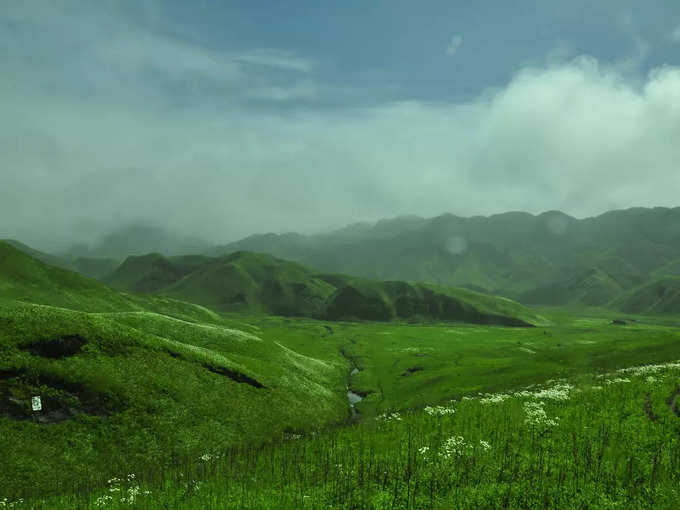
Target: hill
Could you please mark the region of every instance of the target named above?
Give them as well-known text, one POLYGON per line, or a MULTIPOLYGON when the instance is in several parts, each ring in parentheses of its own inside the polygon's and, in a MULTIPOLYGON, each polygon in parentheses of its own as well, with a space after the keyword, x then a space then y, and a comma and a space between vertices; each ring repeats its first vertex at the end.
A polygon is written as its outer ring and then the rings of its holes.
POLYGON ((358 224, 330 233, 310 235, 291 234, 250 236, 237 242, 209 249, 206 253, 215 256, 242 250, 255 250, 316 267, 322 271, 345 273, 367 278, 414 281, 449 286, 466 286, 529 303, 552 304, 558 302, 604 306, 612 299, 653 278, 654 272, 663 269, 674 271, 680 256, 680 208, 638 208, 609 212, 598 216, 579 220, 558 211, 551 211, 537 215, 517 212, 465 218, 449 214, 428 219, 408 217, 368 224, 358 224))
POLYGON ((676 314, 680 313, 680 277, 673 277, 669 276, 660 278, 656 280, 636 288, 613 301, 612 307, 628 313, 635 313, 644 314, 648 313, 663 314, 676 314))
POLYGON ((264 254, 245 252, 237 252, 229 255, 215 258, 193 258, 194 265, 187 264, 184 258, 167 258, 157 254, 128 258, 106 281, 116 288, 132 291, 149 292, 197 303, 225 311, 239 311, 290 316, 302 316, 335 320, 353 319, 387 321, 398 319, 455 321, 523 325, 541 320, 518 303, 508 306, 509 300, 465 290, 396 281, 380 281, 356 278, 339 274, 323 274, 302 265, 264 254))
MULTIPOLYGON (((117 292, 98 282, 39 261, 8 244, 0 242, 0 437, 12 439, 0 442, 0 455, 3 460, 0 494, 30 491, 39 479, 42 490, 57 490, 63 483, 86 484, 91 477, 112 476, 129 470, 173 465, 228 446, 269 440, 294 431, 314 429, 349 417, 345 392, 346 362, 335 349, 297 340, 301 333, 278 327, 259 327, 240 320, 228 320, 201 306, 161 297, 131 295, 117 292), (41 395, 43 409, 38 415, 31 412, 31 396, 41 395)), ((326 329, 310 324, 304 338, 317 337, 326 329)))

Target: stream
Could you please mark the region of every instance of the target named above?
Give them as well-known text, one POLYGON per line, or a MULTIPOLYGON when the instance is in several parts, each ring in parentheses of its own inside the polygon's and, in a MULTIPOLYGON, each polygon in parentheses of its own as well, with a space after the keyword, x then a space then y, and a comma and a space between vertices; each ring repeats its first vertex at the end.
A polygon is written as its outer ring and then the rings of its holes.
POLYGON ((349 383, 349 379, 353 376, 359 373, 360 370, 355 366, 351 371, 349 375, 347 384, 346 383, 347 396, 349 403, 353 419, 357 419, 358 413, 354 406, 364 398, 362 396, 354 392, 349 389, 350 385, 349 383))

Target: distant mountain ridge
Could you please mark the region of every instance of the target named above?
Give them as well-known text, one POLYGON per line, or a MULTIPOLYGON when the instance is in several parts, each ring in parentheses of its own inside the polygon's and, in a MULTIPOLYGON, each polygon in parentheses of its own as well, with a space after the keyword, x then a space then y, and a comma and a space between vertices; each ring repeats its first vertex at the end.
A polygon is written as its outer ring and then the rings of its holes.
POLYGON ((536 215, 520 212, 465 218, 449 214, 428 219, 408 217, 382 221, 373 225, 359 224, 325 234, 306 235, 294 234, 269 234, 250 236, 239 241, 210 249, 207 253, 215 256, 242 250, 255 250, 310 265, 322 271, 340 272, 370 278, 418 281, 441 285, 464 286, 534 304, 570 303, 603 306, 620 295, 670 272, 676 274, 680 265, 680 208, 656 207, 611 211, 595 217, 579 220, 556 210, 536 215))

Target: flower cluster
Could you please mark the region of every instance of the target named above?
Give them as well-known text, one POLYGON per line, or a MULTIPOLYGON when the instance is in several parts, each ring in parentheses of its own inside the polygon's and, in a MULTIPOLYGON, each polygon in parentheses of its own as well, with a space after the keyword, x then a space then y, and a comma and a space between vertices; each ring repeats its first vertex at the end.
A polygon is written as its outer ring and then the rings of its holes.
POLYGON ((426 455, 430 448, 428 446, 424 446, 420 448, 419 447, 418 451, 422 456, 426 455))
POLYGON ((392 412, 394 413, 384 413, 380 415, 379 415, 374 419, 378 420, 387 421, 385 422, 394 421, 401 421, 402 419, 400 413, 396 412, 392 412))
POLYGON ((525 423, 532 425, 537 425, 550 427, 558 425, 559 417, 551 418, 548 417, 543 407, 545 402, 539 401, 537 402, 525 402, 523 407, 526 415, 525 423))
POLYGON ((558 383, 552 387, 534 392, 533 395, 536 398, 546 398, 556 400, 565 400, 569 399, 569 391, 573 389, 573 385, 565 383, 558 383))
POLYGON ((621 383, 629 383, 631 382, 629 378, 616 378, 612 379, 609 379, 605 380, 605 384, 610 385, 610 384, 621 383))
POLYGON ((616 371, 617 373, 626 374, 630 374, 634 376, 638 376, 650 374, 657 373, 663 370, 670 369, 680 369, 680 361, 674 361, 676 362, 671 362, 660 364, 647 365, 623 368, 616 371))
POLYGON ((209 462, 221 458, 221 455, 216 453, 207 453, 208 452, 205 453, 199 457, 200 460, 204 462, 209 462))
POLYGON ((0 508, 13 508, 20 505, 24 502, 23 498, 16 501, 9 502, 7 498, 2 498, 4 499, 0 499, 0 508))
MULTIPOLYGON (((142 491, 139 485, 137 484, 126 487, 121 486, 121 483, 126 483, 131 484, 135 482, 136 476, 134 473, 129 474, 123 479, 115 477, 108 480, 109 490, 108 488, 109 493, 120 493, 119 503, 132 505, 136 503, 139 496, 142 495, 148 495, 152 493, 147 490, 142 491)), ((106 506, 114 501, 114 496, 110 494, 106 494, 97 498, 94 503, 97 507, 106 506)))
POLYGON ((439 456, 447 460, 454 456, 461 456, 472 451, 473 446, 467 442, 465 440, 463 436, 452 436, 446 440, 442 446, 439 456))
POLYGON ((485 404, 491 404, 500 403, 512 397, 514 395, 502 393, 491 394, 487 393, 480 399, 480 403, 485 404))
POLYGON ((438 406, 431 407, 433 406, 427 406, 423 409, 426 413, 432 416, 438 416, 451 415, 455 413, 455 409, 450 407, 438 406))

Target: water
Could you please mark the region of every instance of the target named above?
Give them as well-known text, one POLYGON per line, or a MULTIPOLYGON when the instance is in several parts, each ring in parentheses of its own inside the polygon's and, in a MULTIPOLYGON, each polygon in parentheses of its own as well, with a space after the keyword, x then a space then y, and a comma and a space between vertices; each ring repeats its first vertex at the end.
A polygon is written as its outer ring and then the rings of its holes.
MULTIPOLYGON (((347 396, 349 403, 351 409, 352 417, 356 419, 358 415, 358 413, 355 408, 355 405, 363 399, 363 397, 357 393, 353 392, 349 389, 349 382, 346 387, 347 391, 347 396)), ((350 377, 355 375, 359 373, 359 369, 355 366, 350 373, 350 377)))

